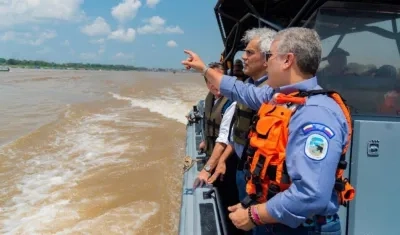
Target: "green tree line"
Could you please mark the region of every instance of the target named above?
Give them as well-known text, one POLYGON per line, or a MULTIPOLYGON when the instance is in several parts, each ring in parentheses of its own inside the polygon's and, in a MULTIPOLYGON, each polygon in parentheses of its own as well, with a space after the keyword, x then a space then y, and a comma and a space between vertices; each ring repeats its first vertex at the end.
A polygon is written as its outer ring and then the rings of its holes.
MULTIPOLYGON (((0 65, 5 65, 21 67, 30 68, 38 68, 71 69, 77 69, 100 70, 114 70, 125 71, 134 70, 145 71, 150 69, 143 67, 138 67, 127 65, 100 64, 82 63, 57 63, 38 60, 26 60, 10 59, 0 58, 0 65)), ((169 69, 154 69, 157 71, 165 71, 169 69)))

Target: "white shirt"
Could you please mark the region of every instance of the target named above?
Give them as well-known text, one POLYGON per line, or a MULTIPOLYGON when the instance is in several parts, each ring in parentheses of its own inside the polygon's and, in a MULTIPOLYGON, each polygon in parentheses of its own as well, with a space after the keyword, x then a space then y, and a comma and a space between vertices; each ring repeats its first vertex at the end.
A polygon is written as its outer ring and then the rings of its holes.
MULTIPOLYGON (((221 123, 219 131, 219 134, 216 140, 216 143, 223 143, 227 145, 228 145, 230 141, 229 140, 228 138, 229 134, 229 129, 231 122, 232 119, 235 112, 236 102, 232 102, 232 104, 225 110, 221 123)), ((218 101, 219 97, 218 99, 215 99, 214 104, 218 101)))

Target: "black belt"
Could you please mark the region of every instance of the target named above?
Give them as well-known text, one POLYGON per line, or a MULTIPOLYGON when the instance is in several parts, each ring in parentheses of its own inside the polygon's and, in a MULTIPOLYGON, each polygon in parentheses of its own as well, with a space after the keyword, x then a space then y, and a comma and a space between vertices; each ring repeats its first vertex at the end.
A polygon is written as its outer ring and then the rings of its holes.
POLYGON ((299 226, 303 226, 305 227, 309 226, 313 226, 316 224, 323 225, 333 221, 339 219, 339 217, 336 213, 335 215, 329 215, 325 216, 317 215, 313 217, 315 218, 310 218, 306 219, 306 221, 301 225, 299 226))

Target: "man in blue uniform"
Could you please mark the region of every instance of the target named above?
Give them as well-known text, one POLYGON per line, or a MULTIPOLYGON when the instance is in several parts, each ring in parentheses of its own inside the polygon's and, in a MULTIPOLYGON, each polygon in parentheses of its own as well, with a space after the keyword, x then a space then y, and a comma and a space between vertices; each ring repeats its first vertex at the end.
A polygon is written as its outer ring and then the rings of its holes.
MULTIPOLYGON (((344 114, 338 104, 332 99, 324 95, 317 95, 309 98, 294 114, 290 121, 288 143, 286 150, 286 161, 288 173, 292 181, 290 188, 279 193, 260 207, 260 218, 263 223, 271 224, 265 234, 286 235, 297 234, 302 235, 311 232, 318 232, 341 235, 340 221, 337 214, 339 207, 338 198, 334 189, 335 179, 335 174, 342 151, 349 131, 344 114), (323 139, 326 148, 323 155, 317 159, 305 149, 309 144, 307 139, 313 134, 317 134, 323 139), (303 128, 312 123, 326 126, 331 131, 329 135, 318 130, 304 132, 303 128), (305 222, 311 220, 312 224, 305 222)), ((231 99, 244 104, 253 109, 258 109, 263 102, 268 102, 276 92, 287 94, 299 90, 310 90, 321 89, 315 76, 321 59, 321 43, 317 34, 314 30, 303 28, 289 28, 279 32, 274 38, 269 51, 266 55, 268 62, 268 85, 259 88, 242 82, 228 76, 222 76, 209 70, 195 53, 188 51, 189 59, 181 63, 188 65, 205 75, 211 83, 219 87, 222 94, 231 99)), ((229 208, 231 212, 229 217, 238 228, 248 230, 254 227, 247 211, 238 204, 229 208)))

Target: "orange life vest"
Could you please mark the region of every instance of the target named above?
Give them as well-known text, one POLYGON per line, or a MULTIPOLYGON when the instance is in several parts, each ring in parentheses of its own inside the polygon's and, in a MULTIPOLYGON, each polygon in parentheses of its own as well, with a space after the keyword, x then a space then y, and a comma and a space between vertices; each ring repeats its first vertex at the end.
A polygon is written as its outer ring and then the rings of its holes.
POLYGON ((299 105, 304 105, 308 97, 321 94, 327 95, 335 100, 342 109, 348 123, 349 133, 347 137, 347 142, 343 150, 336 173, 335 190, 338 192, 340 204, 345 206, 355 197, 355 191, 343 174, 347 166, 345 155, 349 145, 352 135, 352 124, 349 110, 340 95, 334 91, 315 90, 306 92, 302 91, 286 95, 279 93, 275 94, 271 102, 263 104, 253 119, 249 134, 249 144, 247 152, 247 160, 245 164, 246 185, 246 189, 248 196, 241 202, 244 207, 247 207, 254 203, 261 203, 265 202, 277 194, 289 188, 291 181, 287 172, 285 160, 286 156, 286 147, 288 143, 289 123, 292 116, 299 105))

